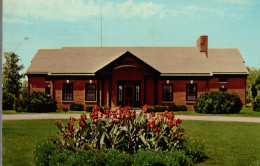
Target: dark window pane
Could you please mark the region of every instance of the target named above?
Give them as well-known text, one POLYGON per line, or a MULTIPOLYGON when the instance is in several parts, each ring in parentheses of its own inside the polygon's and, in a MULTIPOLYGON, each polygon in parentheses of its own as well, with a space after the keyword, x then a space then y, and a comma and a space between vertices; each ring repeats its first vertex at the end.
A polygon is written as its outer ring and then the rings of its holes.
POLYGON ((96 101, 96 84, 86 84, 85 90, 86 90, 85 96, 85 100, 88 101, 96 101))
POLYGON ((186 87, 186 100, 189 101, 195 101, 197 98, 197 84, 187 84, 186 87))
POLYGON ((223 92, 227 92, 227 88, 219 88, 219 90, 223 92))
POLYGON ((50 95, 50 87, 45 87, 45 93, 49 95, 50 95))
POLYGON ((163 87, 162 100, 165 101, 173 101, 173 84, 166 84, 168 85, 164 84, 163 87))
POLYGON ((226 78, 219 78, 219 82, 226 83, 228 82, 228 79, 226 78))
POLYGON ((73 84, 63 84, 63 88, 62 91, 63 89, 62 93, 63 97, 63 101, 73 101, 73 84))

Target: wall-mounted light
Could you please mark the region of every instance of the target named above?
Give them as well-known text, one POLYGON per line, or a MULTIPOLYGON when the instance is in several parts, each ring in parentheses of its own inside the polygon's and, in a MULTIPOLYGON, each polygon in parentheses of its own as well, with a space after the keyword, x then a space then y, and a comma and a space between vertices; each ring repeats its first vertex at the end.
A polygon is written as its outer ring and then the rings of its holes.
POLYGON ((66 80, 67 83, 69 83, 69 80, 66 80))
POLYGON ((89 84, 92 84, 92 80, 88 81, 91 83, 89 84))
POLYGON ((190 83, 193 84, 193 80, 191 80, 190 83))
POLYGON ((167 80, 167 84, 169 84, 169 80, 167 80))

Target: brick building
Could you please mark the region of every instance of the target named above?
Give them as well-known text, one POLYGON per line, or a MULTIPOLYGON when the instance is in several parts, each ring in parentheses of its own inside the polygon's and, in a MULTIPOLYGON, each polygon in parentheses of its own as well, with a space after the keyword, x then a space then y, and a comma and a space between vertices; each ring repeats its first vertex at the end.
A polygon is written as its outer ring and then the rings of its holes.
POLYGON ((26 73, 28 77, 29 92, 38 91, 46 92, 55 98, 57 101, 59 109, 68 108, 72 102, 81 103, 85 105, 107 105, 113 107, 119 105, 124 106, 139 107, 144 104, 153 105, 167 105, 171 107, 175 104, 178 105, 187 105, 190 109, 197 98, 203 93, 207 91, 216 90, 234 92, 238 94, 245 105, 246 99, 246 79, 248 72, 244 64, 244 60, 238 49, 232 48, 212 48, 208 49, 208 36, 200 36, 197 41, 197 46, 193 47, 64 47, 60 49, 39 49, 31 62, 31 64, 26 73))

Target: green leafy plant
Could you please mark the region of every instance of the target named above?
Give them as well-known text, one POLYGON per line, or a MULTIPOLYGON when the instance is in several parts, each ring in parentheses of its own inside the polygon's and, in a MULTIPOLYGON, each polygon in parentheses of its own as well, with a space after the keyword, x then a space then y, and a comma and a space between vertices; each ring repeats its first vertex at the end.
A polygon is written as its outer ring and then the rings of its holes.
POLYGON ((84 111, 84 108, 83 104, 79 103, 72 103, 70 106, 70 110, 73 111, 84 111))
POLYGON ((7 92, 9 91, 4 90, 3 92, 2 105, 3 103, 2 108, 4 110, 13 110, 13 105, 15 100, 15 96, 11 93, 7 92))
POLYGON ((252 104, 253 108, 254 111, 259 112, 260 112, 260 95, 258 95, 254 100, 252 104))
POLYGON ((63 125, 59 120, 55 123, 61 131, 61 135, 58 135, 59 145, 63 148, 78 152, 79 151, 91 149, 101 150, 114 149, 121 150, 131 154, 135 152, 139 149, 148 149, 156 151, 170 149, 177 147, 183 142, 185 133, 184 129, 180 127, 181 121, 180 119, 174 120, 174 113, 167 111, 161 114, 156 115, 153 113, 148 114, 147 112, 148 106, 144 106, 141 113, 138 116, 135 111, 130 111, 130 107, 122 108, 118 107, 114 110, 106 110, 105 113, 100 112, 99 107, 96 105, 90 115, 91 120, 87 122, 87 118, 86 114, 82 114, 76 125, 76 118, 71 117, 67 125, 63 125))
POLYGON ((18 112, 55 112, 57 108, 56 103, 57 105, 57 102, 49 96, 47 94, 40 92, 34 92, 31 94, 27 94, 21 97, 16 99, 14 106, 14 109, 18 112))
POLYGON ((242 107, 242 102, 240 98, 237 94, 233 94, 225 92, 215 91, 212 91, 204 93, 196 100, 196 102, 194 105, 195 112, 200 113, 205 113, 222 114, 226 114, 239 113, 242 107))

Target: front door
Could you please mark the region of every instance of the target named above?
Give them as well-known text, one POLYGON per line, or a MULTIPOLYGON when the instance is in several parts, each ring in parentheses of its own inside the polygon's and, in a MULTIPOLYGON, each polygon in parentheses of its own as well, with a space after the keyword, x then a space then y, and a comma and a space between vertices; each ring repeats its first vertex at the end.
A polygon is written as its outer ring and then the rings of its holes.
POLYGON ((120 106, 141 107, 141 81, 118 81, 117 86, 117 105, 120 106))
POLYGON ((127 85, 125 86, 124 87, 124 93, 125 91, 124 96, 124 105, 127 106, 133 107, 134 105, 134 86, 132 85, 127 85))

